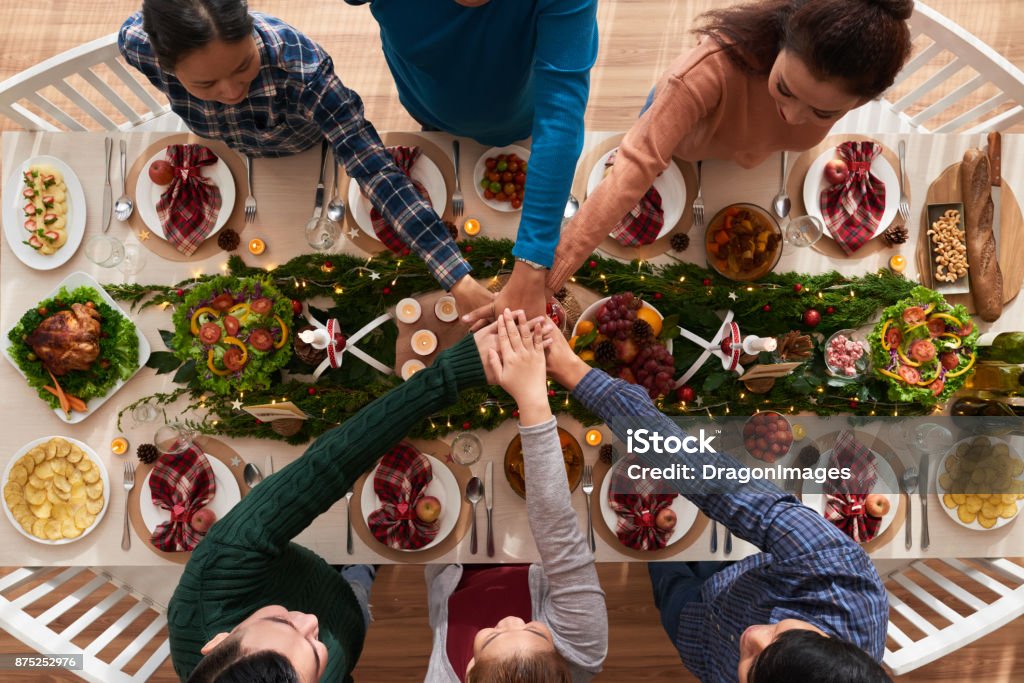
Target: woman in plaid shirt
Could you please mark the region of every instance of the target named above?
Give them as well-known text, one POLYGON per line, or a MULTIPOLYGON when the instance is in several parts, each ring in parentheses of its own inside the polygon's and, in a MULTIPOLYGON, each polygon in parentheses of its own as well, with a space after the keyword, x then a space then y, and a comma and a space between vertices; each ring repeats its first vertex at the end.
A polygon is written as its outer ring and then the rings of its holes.
POLYGON ((334 71, 332 60, 318 44, 277 18, 249 11, 245 0, 144 0, 142 10, 128 18, 119 31, 118 46, 126 61, 144 74, 151 84, 166 95, 173 111, 199 136, 223 141, 242 154, 259 157, 275 157, 299 153, 327 138, 349 174, 395 230, 422 257, 441 285, 455 295, 464 311, 489 303, 492 296, 470 276, 471 269, 433 208, 419 194, 408 177, 399 170, 371 124, 364 117, 362 101, 355 92, 345 87, 334 71))

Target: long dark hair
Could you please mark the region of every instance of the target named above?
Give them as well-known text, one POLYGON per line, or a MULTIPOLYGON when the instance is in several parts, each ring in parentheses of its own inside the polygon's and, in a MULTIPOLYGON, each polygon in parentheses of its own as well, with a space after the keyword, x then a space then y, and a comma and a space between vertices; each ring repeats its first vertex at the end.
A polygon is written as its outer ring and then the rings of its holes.
POLYGON ((253 23, 246 0, 143 0, 143 25, 161 67, 171 71, 180 58, 192 51, 200 48, 214 40, 235 42, 243 39, 251 34, 253 23))
POLYGON ((893 683, 879 664, 854 644, 837 638, 830 638, 809 630, 790 630, 783 633, 761 652, 752 665, 747 680, 740 683, 789 683, 793 681, 814 681, 818 683, 893 683))
POLYGON ((913 13, 913 0, 761 0, 752 3, 706 12, 700 16, 701 24, 694 32, 707 36, 722 46, 734 63, 747 72, 756 75, 768 75, 780 51, 787 50, 800 57, 814 76, 821 80, 839 79, 851 94, 873 100, 890 86, 912 51, 910 33, 906 21, 913 13))

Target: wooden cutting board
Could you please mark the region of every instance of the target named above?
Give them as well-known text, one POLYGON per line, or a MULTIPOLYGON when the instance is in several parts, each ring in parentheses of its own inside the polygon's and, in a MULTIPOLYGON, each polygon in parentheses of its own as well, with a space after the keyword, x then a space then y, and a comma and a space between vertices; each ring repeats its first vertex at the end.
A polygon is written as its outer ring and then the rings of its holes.
MULTIPOLYGON (((1020 247, 1024 238, 1024 215, 1010 186, 1004 182, 1002 186, 1001 222, 998 243, 998 260, 1003 278, 1003 302, 1008 302, 1017 296, 1024 281, 1024 251, 1020 247)), ((962 202, 960 183, 960 162, 946 168, 929 187, 917 237, 915 257, 917 266, 925 282, 930 282, 929 270, 927 205, 957 202, 962 202)), ((976 312, 971 294, 958 294, 945 297, 952 303, 965 305, 971 313, 976 312)))

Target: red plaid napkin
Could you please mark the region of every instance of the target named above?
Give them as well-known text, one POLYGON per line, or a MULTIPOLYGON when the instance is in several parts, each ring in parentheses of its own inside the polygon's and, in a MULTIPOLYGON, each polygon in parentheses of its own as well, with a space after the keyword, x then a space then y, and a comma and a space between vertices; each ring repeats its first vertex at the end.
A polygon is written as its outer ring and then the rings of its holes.
POLYGON ((851 430, 844 430, 837 438, 827 467, 849 468, 852 475, 848 480, 828 481, 825 485, 826 498, 825 517, 855 541, 861 543, 867 542, 876 536, 882 519, 867 515, 864 505, 867 495, 871 493, 877 479, 877 471, 874 454, 856 440, 851 430))
POLYGON ((180 454, 162 456, 154 468, 150 477, 151 499, 156 506, 171 512, 171 521, 162 523, 152 532, 151 541, 158 549, 168 552, 193 550, 205 534, 194 530, 190 524, 192 515, 213 499, 216 492, 214 473, 205 454, 197 447, 193 447, 180 454))
MULTIPOLYGON (((399 255, 406 255, 410 254, 410 249, 376 207, 372 207, 370 213, 373 228, 377 236, 388 249, 399 255)), ((410 176, 412 168, 422 152, 418 147, 400 146, 387 148, 401 172, 410 177, 412 184, 425 200, 430 203, 428 194, 424 186, 410 176)))
POLYGON ((820 204, 824 220, 833 238, 847 254, 851 254, 872 238, 878 226, 886 205, 886 188, 870 171, 872 160, 882 152, 881 144, 870 141, 847 141, 836 148, 840 156, 847 162, 850 171, 846 182, 826 188, 820 194, 820 204))
MULTIPOLYGON (((651 243, 655 241, 664 224, 664 214, 660 192, 652 185, 641 199, 614 227, 609 234, 617 241, 624 246, 639 246, 651 243)), ((610 168, 614 163, 619 149, 615 149, 605 162, 605 169, 610 168)))
POLYGON ((222 201, 220 190, 211 180, 202 176, 201 168, 217 163, 218 157, 208 148, 201 145, 168 145, 165 158, 174 166, 175 173, 174 178, 157 203, 156 209, 167 238, 182 254, 191 255, 205 240, 215 225, 222 201))
POLYGON ((639 480, 630 479, 627 474, 628 467, 623 464, 614 467, 611 473, 612 479, 609 486, 609 504, 617 517, 616 535, 625 546, 637 550, 657 550, 665 547, 674 530, 660 530, 655 523, 656 515, 663 509, 671 506, 677 494, 667 492, 667 486, 643 479, 639 480), (621 493, 625 491, 633 491, 633 493, 621 493))
POLYGON ((381 506, 368 517, 368 525, 375 538, 389 547, 402 550, 416 550, 430 543, 437 534, 440 526, 439 520, 429 523, 420 521, 415 512, 415 508, 432 478, 431 466, 428 458, 406 443, 399 443, 383 457, 373 482, 374 490, 382 502, 381 506))

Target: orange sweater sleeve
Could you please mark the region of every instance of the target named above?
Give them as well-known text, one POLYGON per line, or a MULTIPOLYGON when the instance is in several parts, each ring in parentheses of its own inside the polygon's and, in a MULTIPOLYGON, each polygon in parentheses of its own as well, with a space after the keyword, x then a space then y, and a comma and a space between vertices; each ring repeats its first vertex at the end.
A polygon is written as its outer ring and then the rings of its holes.
POLYGON ((624 136, 613 168, 562 232, 547 283, 549 289, 557 291, 601 242, 619 220, 632 209, 671 162, 674 150, 697 123, 714 111, 721 99, 723 74, 713 54, 697 48, 702 53, 695 63, 686 58, 689 68, 671 74, 659 84, 653 104, 624 136))

